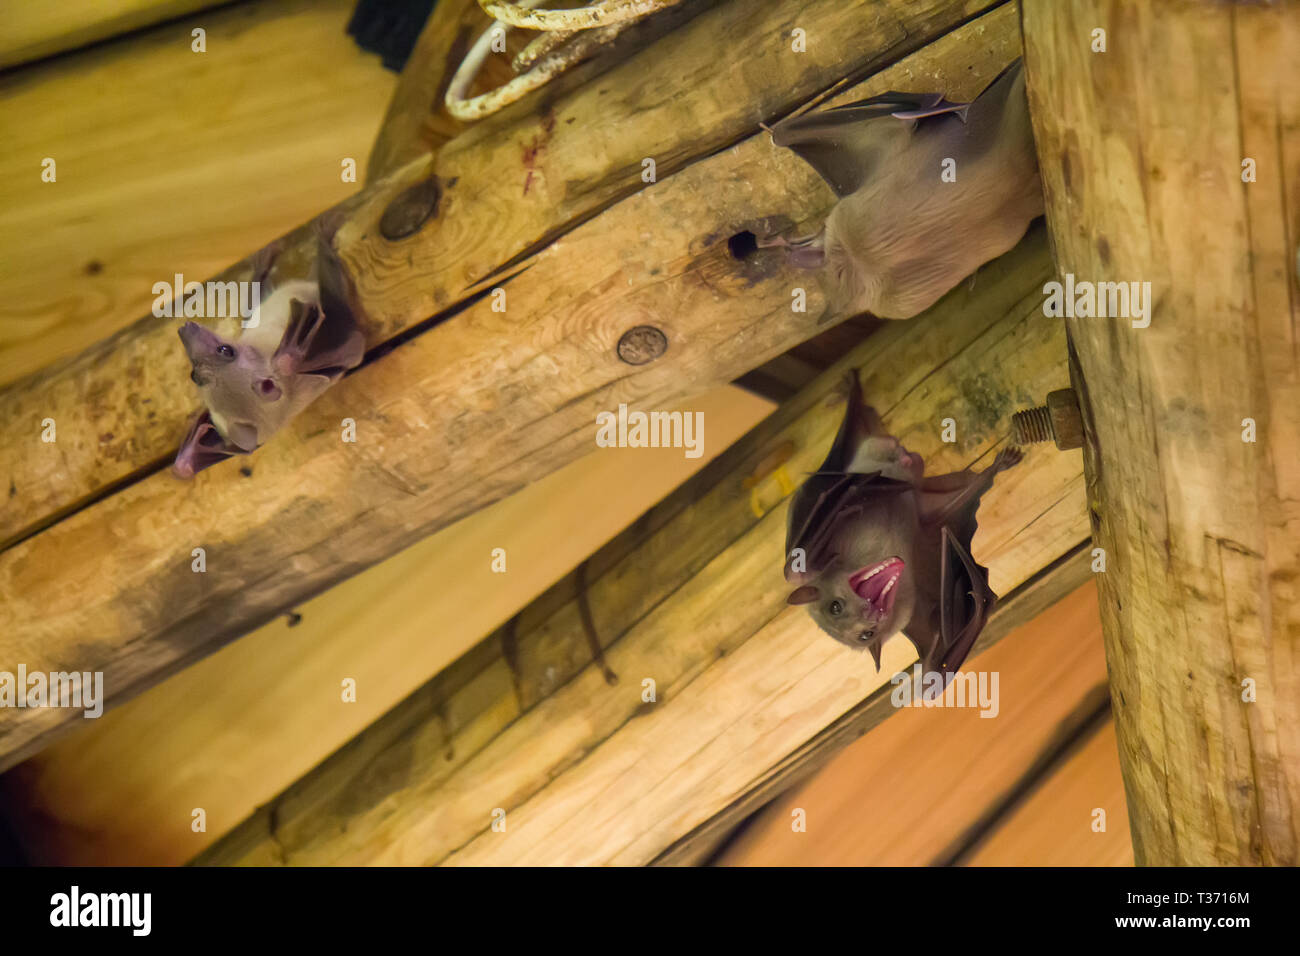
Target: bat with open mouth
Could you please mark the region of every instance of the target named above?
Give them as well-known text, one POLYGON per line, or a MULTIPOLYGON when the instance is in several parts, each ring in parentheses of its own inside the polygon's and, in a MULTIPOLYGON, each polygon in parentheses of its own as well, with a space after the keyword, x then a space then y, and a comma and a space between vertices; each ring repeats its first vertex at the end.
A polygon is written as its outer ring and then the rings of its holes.
POLYGON ((822 111, 802 114, 777 122, 770 130, 774 145, 790 148, 817 171, 839 198, 820 232, 804 238, 761 238, 759 246, 783 246, 792 264, 824 270, 830 317, 844 317, 864 312, 890 319, 909 318, 923 311, 982 264, 1010 250, 1045 208, 1020 60, 1015 61, 970 103, 951 103, 940 94, 892 92, 822 111))
POLYGON ((995 474, 1021 461, 1019 448, 1006 447, 983 473, 970 470, 926 477, 922 459, 885 431, 877 413, 863 402, 857 374, 851 372, 846 415, 827 459, 796 492, 790 504, 784 576, 795 587, 787 599, 790 604, 805 605, 818 625, 835 639, 856 650, 870 650, 878 670, 883 642, 901 631, 916 647, 926 672, 955 673, 970 652, 996 602, 986 570, 970 554, 980 496, 992 486, 995 474))
MULTIPOLYGON (((188 321, 178 332, 192 366, 191 378, 199 389, 205 408, 194 417, 172 467, 175 474, 183 479, 234 455, 249 454, 264 443, 348 371, 362 362, 366 340, 357 323, 356 298, 344 267, 324 230, 317 228, 318 249, 308 277, 280 282, 264 297, 237 338, 229 341, 207 327, 188 321)), ((255 274, 261 276, 262 288, 279 249, 273 245, 255 257, 255 274)))

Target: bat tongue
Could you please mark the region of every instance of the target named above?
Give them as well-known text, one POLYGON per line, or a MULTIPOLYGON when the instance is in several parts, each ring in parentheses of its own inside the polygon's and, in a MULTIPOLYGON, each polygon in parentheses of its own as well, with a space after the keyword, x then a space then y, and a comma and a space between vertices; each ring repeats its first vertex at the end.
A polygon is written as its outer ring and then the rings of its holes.
POLYGON ((862 568, 850 576, 848 582, 853 591, 875 609, 886 614, 891 613, 897 593, 897 584, 905 568, 905 562, 897 557, 891 557, 875 564, 862 568))

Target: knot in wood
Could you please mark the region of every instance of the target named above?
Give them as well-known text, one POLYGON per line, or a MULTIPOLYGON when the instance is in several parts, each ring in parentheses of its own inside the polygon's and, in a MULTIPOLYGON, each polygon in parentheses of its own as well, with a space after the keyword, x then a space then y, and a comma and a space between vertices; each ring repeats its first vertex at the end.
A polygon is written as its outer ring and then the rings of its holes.
POLYGON ((414 234, 431 217, 437 214, 442 188, 436 176, 403 190, 387 207, 380 220, 379 226, 381 234, 388 240, 398 240, 414 234))
POLYGON ((632 365, 641 365, 649 363, 664 354, 668 345, 666 336, 661 330, 652 326, 643 325, 634 327, 623 334, 616 349, 621 360, 632 365))

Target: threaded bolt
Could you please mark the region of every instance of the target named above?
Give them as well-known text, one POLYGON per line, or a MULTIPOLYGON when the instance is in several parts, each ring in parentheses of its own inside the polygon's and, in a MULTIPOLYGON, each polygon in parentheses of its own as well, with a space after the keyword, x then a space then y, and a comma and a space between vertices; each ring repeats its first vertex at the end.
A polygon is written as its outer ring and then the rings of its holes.
POLYGON ((1060 389, 1048 394, 1046 403, 1041 406, 1016 412, 1012 415, 1013 442, 1018 445, 1031 444, 1053 440, 1060 451, 1083 447, 1083 429, 1082 418, 1076 396, 1072 389, 1060 389))

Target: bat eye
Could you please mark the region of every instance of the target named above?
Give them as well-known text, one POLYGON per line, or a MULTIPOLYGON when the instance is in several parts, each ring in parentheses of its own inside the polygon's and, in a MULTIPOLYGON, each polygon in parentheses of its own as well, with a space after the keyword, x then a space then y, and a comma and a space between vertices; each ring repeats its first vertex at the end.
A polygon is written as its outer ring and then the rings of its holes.
POLYGON ((235 350, 232 346, 223 343, 216 348, 216 354, 225 359, 230 360, 235 358, 235 350))
POLYGON ((843 603, 838 599, 832 601, 828 607, 829 613, 833 616, 837 616, 841 615, 844 609, 843 603))
POLYGON ((860 641, 865 642, 871 639, 874 635, 874 630, 867 630, 860 635, 859 638, 860 641))

